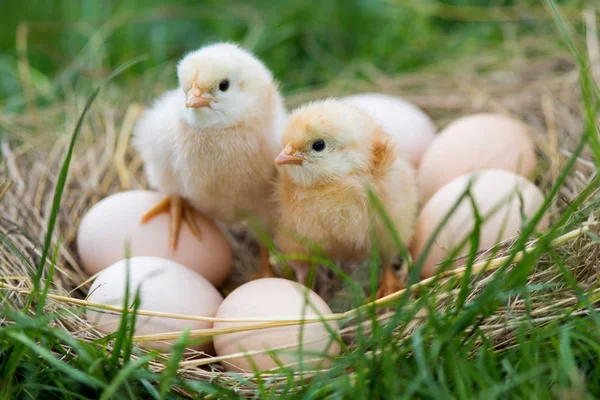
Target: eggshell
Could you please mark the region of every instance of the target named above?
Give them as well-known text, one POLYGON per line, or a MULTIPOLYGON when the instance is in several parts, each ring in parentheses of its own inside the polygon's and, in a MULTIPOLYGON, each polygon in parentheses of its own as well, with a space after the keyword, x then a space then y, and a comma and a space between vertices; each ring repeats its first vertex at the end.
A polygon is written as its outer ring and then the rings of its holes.
POLYGON ((440 132, 430 145, 423 156, 419 168, 420 199, 424 204, 437 190, 455 178, 466 173, 486 169, 501 169, 511 171, 526 177, 532 176, 536 166, 535 146, 529 135, 528 127, 519 121, 505 116, 494 114, 476 114, 456 120, 440 132))
POLYGON ((365 111, 381 126, 384 131, 396 139, 399 148, 416 167, 422 156, 430 143, 434 138, 436 131, 435 126, 429 117, 420 109, 414 105, 398 97, 374 93, 367 93, 349 96, 341 99, 365 111))
MULTIPOLYGON (((217 313, 217 318, 238 318, 251 317, 300 319, 304 316, 332 314, 330 308, 317 294, 304 286, 292 281, 276 278, 266 278, 249 282, 237 288, 223 302, 217 313)), ((270 349, 297 344, 302 336, 303 369, 324 368, 330 364, 330 360, 323 358, 325 354, 332 357, 338 355, 340 351, 339 342, 333 341, 323 321, 309 324, 256 330, 214 336, 215 349, 218 356, 225 356, 240 352, 270 349)), ((247 372, 254 371, 253 362, 257 370, 277 369, 278 365, 269 354, 252 355, 252 364, 245 356, 222 362, 225 368, 232 371, 247 372)), ((298 346, 281 350, 275 350, 278 358, 283 364, 299 370, 299 351, 298 346)), ((248 322, 215 322, 214 329, 257 324, 248 322)), ((338 332, 339 328, 335 321, 327 321, 333 331, 338 332)))
MULTIPOLYGON (((129 289, 132 302, 139 287, 140 292, 140 310, 197 316, 214 317, 223 299, 219 293, 205 278, 185 267, 172 261, 155 257, 136 257, 117 262, 101 272, 91 286, 87 301, 123 307, 126 285, 126 269, 129 264, 129 289)), ((188 327, 192 330, 212 328, 212 322, 197 321, 138 315, 136 319, 135 335, 155 334, 180 331, 188 327)), ((87 313, 88 320, 101 330, 109 333, 118 330, 121 314, 98 311, 88 308, 87 313)), ((166 342, 158 341, 141 344, 162 351, 168 351, 174 341, 166 342)), ((189 346, 194 349, 208 351, 212 345, 205 343, 189 346)))
POLYGON ((107 197, 92 207, 81 222, 77 238, 78 250, 84 266, 89 273, 93 274, 126 257, 126 246, 129 242, 129 253, 130 257, 141 256, 151 256, 169 259, 185 266, 199 273, 217 287, 230 275, 232 264, 232 251, 221 231, 213 221, 202 215, 197 215, 196 220, 203 236, 199 239, 194 236, 186 223, 182 223, 177 250, 173 253, 169 248, 169 214, 160 215, 145 224, 140 223, 142 216, 155 205, 164 198, 164 194, 150 191, 126 191, 107 197))
MULTIPOLYGON (((459 198, 466 190, 470 181, 473 181, 471 191, 480 216, 485 217, 480 232, 478 251, 487 250, 502 241, 516 235, 521 230, 521 207, 520 194, 523 200, 523 213, 528 219, 532 218, 544 202, 544 196, 539 189, 525 178, 504 170, 484 170, 458 177, 440 189, 427 203, 418 217, 414 238, 411 248, 411 255, 416 261, 424 250, 428 240, 459 198)), ((465 198, 458 207, 441 230, 428 254, 420 274, 425 278, 432 276, 437 269, 436 264, 447 259, 458 245, 473 232, 475 222, 473 208, 469 199, 465 198)), ((546 215, 537 226, 538 231, 548 227, 548 219, 546 215)), ((457 257, 468 254, 471 250, 469 241, 457 255, 457 257)))

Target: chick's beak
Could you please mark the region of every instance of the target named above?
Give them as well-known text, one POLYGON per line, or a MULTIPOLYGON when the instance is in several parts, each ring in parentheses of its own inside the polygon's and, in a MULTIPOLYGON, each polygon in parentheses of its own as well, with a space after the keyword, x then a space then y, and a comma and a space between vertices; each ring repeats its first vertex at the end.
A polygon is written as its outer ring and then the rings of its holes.
POLYGON ((291 165, 303 165, 304 158, 300 156, 294 155, 296 149, 290 144, 288 144, 275 159, 275 164, 280 165, 290 164, 291 165))
POLYGON ((202 89, 198 87, 194 79, 192 84, 192 88, 187 92, 186 105, 187 108, 197 108, 208 107, 210 104, 210 99, 202 97, 203 93, 202 89))

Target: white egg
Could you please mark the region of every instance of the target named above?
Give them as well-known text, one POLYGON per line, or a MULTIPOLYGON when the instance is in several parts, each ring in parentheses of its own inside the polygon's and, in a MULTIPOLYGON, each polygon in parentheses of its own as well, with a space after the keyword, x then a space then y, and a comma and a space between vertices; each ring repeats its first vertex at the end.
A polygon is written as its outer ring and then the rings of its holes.
MULTIPOLYGON (((155 257, 135 257, 120 261, 103 270, 93 282, 87 300, 91 302, 123 307, 126 287, 127 267, 129 265, 129 290, 132 303, 138 288, 141 302, 139 308, 142 310, 195 316, 214 317, 223 299, 219 292, 204 278, 195 272, 172 261, 155 257)), ((138 315, 136 320, 135 335, 155 334, 182 331, 187 327, 192 330, 212 328, 212 322, 177 319, 162 317, 138 315)), ((121 315, 96 309, 88 308, 86 318, 100 330, 110 333, 118 329, 121 315)), ((169 351, 173 342, 156 341, 142 344, 162 351, 169 351)), ((201 344, 195 344, 189 347, 200 350, 210 351, 211 343, 206 342, 201 344)))
POLYGON ((400 150, 416 167, 419 163, 429 144, 434 138, 436 131, 435 126, 429 117, 420 109, 414 105, 398 97, 375 93, 366 93, 349 96, 341 99, 365 111, 382 127, 383 131, 392 136, 396 141, 400 150))
MULTIPOLYGON (((522 225, 522 213, 528 220, 534 216, 544 202, 544 196, 540 189, 523 177, 505 170, 486 170, 460 176, 441 188, 425 205, 418 218, 411 250, 412 257, 416 261, 425 250, 426 245, 439 225, 472 181, 471 193, 480 216, 484 219, 480 231, 478 251, 487 250, 502 241, 518 234, 522 225)), ((446 260, 473 231, 475 224, 475 214, 469 198, 465 198, 458 207, 438 234, 431 249, 428 253, 420 275, 425 278, 433 275, 437 269, 436 264, 446 260)), ((470 241, 458 250, 457 257, 468 254, 470 249, 470 241)), ((548 226, 549 218, 545 215, 536 228, 541 231, 548 226)))
POLYGON ((205 216, 198 214, 196 220, 202 234, 202 238, 195 237, 187 224, 182 223, 177 250, 173 252, 169 247, 169 216, 165 214, 159 215, 145 224, 141 223, 142 216, 155 205, 164 198, 163 194, 151 191, 127 191, 112 195, 95 204, 84 217, 79 228, 77 240, 78 250, 85 268, 91 275, 126 257, 145 256, 160 257, 174 261, 199 273, 217 287, 230 275, 232 264, 232 251, 226 239, 215 223, 205 216), (125 252, 129 244, 129 253, 125 252))
MULTIPOLYGON (((274 352, 281 363, 297 370, 302 358, 304 370, 327 367, 330 363, 330 358, 340 354, 340 344, 332 338, 326 324, 334 335, 339 335, 338 324, 334 321, 307 324, 239 332, 215 336, 214 341, 217 356, 225 356, 240 352, 273 349, 291 345, 291 347, 274 352), (302 353, 298 347, 302 343, 302 353)), ((240 318, 251 317, 300 319, 304 316, 326 315, 331 314, 330 308, 317 294, 304 286, 292 281, 276 278, 267 278, 251 281, 237 288, 224 300, 217 313, 217 318, 240 318)), ((222 362, 226 369, 234 371, 251 372, 254 364, 258 370, 269 370, 279 366, 270 354, 264 353, 247 357, 239 357, 222 362)), ((214 329, 245 326, 257 323, 241 322, 215 322, 214 329)))

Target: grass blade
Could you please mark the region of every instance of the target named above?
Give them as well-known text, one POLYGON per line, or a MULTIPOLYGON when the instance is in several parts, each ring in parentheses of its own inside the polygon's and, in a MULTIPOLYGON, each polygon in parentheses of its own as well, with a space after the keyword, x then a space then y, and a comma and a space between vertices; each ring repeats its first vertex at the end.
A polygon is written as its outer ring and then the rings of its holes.
POLYGON ((101 382, 85 373, 58 360, 52 352, 46 348, 41 346, 33 341, 32 339, 21 332, 7 332, 8 336, 24 345, 57 369, 83 384, 94 387, 103 388, 105 385, 101 382))
POLYGON ((125 269, 126 273, 125 286, 125 292, 119 326, 118 330, 115 332, 116 336, 112 353, 111 364, 115 369, 119 364, 119 359, 120 357, 128 335, 128 329, 134 330, 134 326, 129 326, 128 319, 130 306, 129 302, 130 294, 130 264, 129 251, 126 249, 125 269))
POLYGON ((101 396, 100 395, 100 400, 112 399, 117 392, 120 387, 127 382, 131 375, 135 373, 139 369, 149 363, 154 357, 151 353, 147 355, 142 357, 125 365, 119 372, 108 386, 104 390, 101 396))
POLYGON ((161 379, 159 386, 159 398, 162 400, 166 399, 166 397, 171 387, 171 384, 173 380, 177 375, 179 364, 183 357, 189 338, 189 328, 186 327, 182 333, 178 341, 173 346, 166 369, 162 372, 161 379))

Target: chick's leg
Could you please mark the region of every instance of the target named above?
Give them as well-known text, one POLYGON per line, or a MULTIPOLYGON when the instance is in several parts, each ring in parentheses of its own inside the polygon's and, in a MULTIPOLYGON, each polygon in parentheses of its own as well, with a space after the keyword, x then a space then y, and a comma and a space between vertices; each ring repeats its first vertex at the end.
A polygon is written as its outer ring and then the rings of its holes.
POLYGON ((177 248, 179 235, 181 227, 182 220, 186 222, 193 234, 199 239, 201 238, 201 232, 199 227, 196 222, 195 216, 197 212, 188 202, 178 195, 169 195, 144 214, 142 218, 142 223, 146 223, 155 217, 163 213, 170 213, 170 218, 169 241, 169 246, 173 252, 177 248))
POLYGON ((269 258, 269 250, 261 244, 260 247, 260 259, 259 270, 258 274, 253 279, 270 278, 276 276, 269 258))
POLYGON ((311 266, 310 263, 298 261, 293 261, 295 262, 290 262, 290 264, 295 273, 297 281, 301 284, 306 286, 308 282, 308 278, 310 271, 311 266))
POLYGON ((377 299, 390 295, 400 290, 405 288, 405 284, 399 278, 395 272, 392 263, 386 263, 383 267, 383 271, 378 290, 376 296, 377 299))
MULTIPOLYGON (((294 237, 286 233, 287 232, 277 231, 275 238, 275 243, 282 252, 284 254, 309 254, 306 248, 294 237)), ((311 263, 306 261, 296 260, 291 260, 287 262, 287 266, 292 268, 296 277, 297 282, 305 286, 307 285, 309 276, 311 269, 311 263)))

